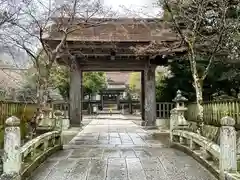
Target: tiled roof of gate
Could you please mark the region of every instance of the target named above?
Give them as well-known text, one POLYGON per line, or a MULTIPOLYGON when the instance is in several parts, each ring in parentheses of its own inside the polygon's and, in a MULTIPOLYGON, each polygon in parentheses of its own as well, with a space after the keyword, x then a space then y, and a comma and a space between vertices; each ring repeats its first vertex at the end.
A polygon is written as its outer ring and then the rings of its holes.
MULTIPOLYGON (((84 28, 83 20, 77 20, 80 22, 76 22, 78 30, 74 31, 68 38, 68 40, 77 41, 153 41, 151 40, 160 41, 173 41, 177 40, 176 33, 172 32, 168 25, 159 19, 142 19, 125 18, 121 19, 94 19, 88 22, 88 24, 92 24, 93 27, 84 28)), ((50 33, 45 35, 45 40, 60 40, 61 35, 55 31, 59 24, 57 19, 55 19, 56 24, 49 25, 50 33)), ((85 25, 88 26, 90 25, 85 25)))

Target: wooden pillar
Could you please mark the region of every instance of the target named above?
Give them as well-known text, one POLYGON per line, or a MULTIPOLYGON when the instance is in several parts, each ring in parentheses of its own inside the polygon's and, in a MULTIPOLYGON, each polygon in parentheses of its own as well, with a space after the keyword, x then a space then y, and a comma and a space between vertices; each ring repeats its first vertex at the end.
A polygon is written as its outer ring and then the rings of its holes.
POLYGON ((155 72, 156 66, 154 65, 148 65, 144 71, 145 93, 145 103, 144 101, 145 107, 144 105, 145 113, 145 126, 155 126, 156 124, 156 98, 155 81, 155 72))
POLYGON ((144 71, 141 71, 141 111, 142 121, 142 125, 146 124, 145 123, 144 120, 145 122, 145 112, 144 108, 145 102, 145 84, 144 75, 144 71))
POLYGON ((104 102, 103 97, 103 93, 101 93, 101 110, 103 110, 104 102))
POLYGON ((76 63, 74 63, 71 65, 70 82, 70 90, 69 94, 70 100, 70 125, 73 126, 79 126, 81 125, 82 117, 82 72, 79 67, 76 63))
POLYGON ((88 98, 89 96, 88 101, 88 111, 87 111, 89 115, 92 114, 92 106, 91 102, 92 98, 91 94, 88 94, 88 98))
POLYGON ((117 110, 120 110, 120 96, 121 95, 117 94, 117 110))
POLYGON ((130 114, 133 114, 132 105, 132 100, 130 100, 129 105, 129 110, 130 114))

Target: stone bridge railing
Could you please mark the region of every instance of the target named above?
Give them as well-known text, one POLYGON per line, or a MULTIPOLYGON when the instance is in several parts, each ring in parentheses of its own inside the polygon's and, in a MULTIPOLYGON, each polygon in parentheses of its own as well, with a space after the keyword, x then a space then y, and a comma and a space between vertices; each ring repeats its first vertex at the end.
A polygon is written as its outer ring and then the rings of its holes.
POLYGON ((0 178, 0 180, 19 180, 26 179, 34 169, 38 167, 45 159, 58 150, 62 149, 61 136, 61 131, 56 131, 48 132, 37 137, 31 140, 22 146, 21 145, 20 124, 20 120, 14 116, 6 119, 6 125, 4 138, 4 146, 3 169, 3 173, 0 178))
POLYGON ((218 178, 221 180, 235 180, 240 179, 240 175, 237 171, 237 145, 236 131, 234 126, 236 121, 231 117, 223 117, 220 121, 221 126, 220 129, 220 142, 221 143, 217 144, 205 137, 204 137, 198 133, 192 132, 188 125, 188 121, 184 118, 184 113, 187 109, 184 105, 184 101, 187 101, 179 93, 175 99, 176 104, 176 108, 172 109, 171 113, 170 124, 170 135, 172 147, 179 149, 187 153, 193 157, 202 164, 209 170, 218 178))

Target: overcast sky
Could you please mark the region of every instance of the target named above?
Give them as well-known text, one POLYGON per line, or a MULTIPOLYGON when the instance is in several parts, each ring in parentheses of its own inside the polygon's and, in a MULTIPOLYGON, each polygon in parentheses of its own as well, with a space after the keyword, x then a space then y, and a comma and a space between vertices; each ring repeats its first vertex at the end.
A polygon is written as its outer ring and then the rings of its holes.
MULTIPOLYGON (((161 14, 161 8, 157 5, 156 5, 159 0, 100 0, 101 2, 104 6, 109 8, 110 7, 112 11, 118 12, 117 15, 121 17, 144 17, 148 18, 159 17, 161 14)), ((68 1, 73 1, 71 0, 55 0, 55 3, 59 5, 67 2, 68 1)), ((93 4, 94 1, 99 1, 97 0, 83 0, 83 2, 85 1, 90 4, 93 4)))
POLYGON ((133 16, 150 17, 159 17, 159 15, 161 12, 161 8, 160 8, 156 5, 157 1, 158 0, 102 0, 105 6, 111 7, 114 11, 118 11, 120 14, 120 16, 124 16, 128 17, 132 15, 133 16))

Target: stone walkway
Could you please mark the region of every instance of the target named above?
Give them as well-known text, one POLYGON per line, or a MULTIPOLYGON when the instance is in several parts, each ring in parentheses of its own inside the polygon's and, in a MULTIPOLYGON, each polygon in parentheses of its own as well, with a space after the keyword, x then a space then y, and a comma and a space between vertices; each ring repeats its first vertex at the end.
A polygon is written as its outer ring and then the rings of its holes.
POLYGON ((168 148, 168 138, 166 135, 158 140, 155 139, 139 126, 130 121, 125 119, 118 115, 114 115, 107 119, 100 118, 92 120, 92 122, 86 126, 84 130, 77 135, 64 150, 57 153, 52 156, 35 171, 31 180, 215 180, 215 178, 204 168, 192 158, 181 152, 174 149, 168 148))

